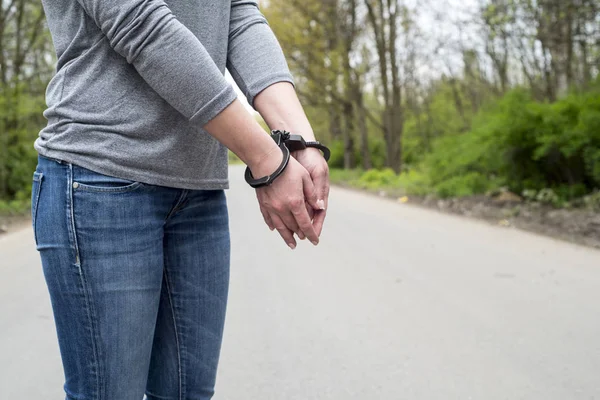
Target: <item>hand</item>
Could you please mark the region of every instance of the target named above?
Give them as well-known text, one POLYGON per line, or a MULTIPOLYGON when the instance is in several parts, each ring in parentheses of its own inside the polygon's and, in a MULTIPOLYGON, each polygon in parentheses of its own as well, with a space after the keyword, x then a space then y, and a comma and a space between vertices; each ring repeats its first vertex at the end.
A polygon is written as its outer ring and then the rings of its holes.
POLYGON ((318 236, 321 235, 328 205, 328 200, 330 187, 329 176, 329 169, 327 163, 322 154, 318 149, 312 148, 307 148, 305 150, 294 152, 293 157, 306 169, 310 176, 315 188, 317 199, 317 207, 313 207, 314 215, 313 226, 318 236))
MULTIPOLYGON (((261 212, 267 224, 271 230, 276 229, 289 247, 293 249, 297 246, 294 233, 300 238, 306 237, 316 246, 320 240, 312 224, 312 217, 309 212, 308 208, 318 208, 316 191, 308 171, 297 162, 294 158, 290 158, 287 168, 270 186, 263 187, 256 190, 261 212)), ((265 176, 275 170, 281 161, 282 154, 281 153, 274 155, 269 155, 268 159, 259 165, 250 167, 254 176, 265 176)))

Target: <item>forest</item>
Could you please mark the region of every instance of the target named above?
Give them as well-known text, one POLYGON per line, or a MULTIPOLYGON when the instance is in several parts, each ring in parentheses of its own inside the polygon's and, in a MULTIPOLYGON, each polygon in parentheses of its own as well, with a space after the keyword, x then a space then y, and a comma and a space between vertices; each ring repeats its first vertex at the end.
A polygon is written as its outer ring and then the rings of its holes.
MULTIPOLYGON (((332 147, 331 173, 334 181, 347 181, 367 188, 400 187, 408 194, 447 197, 466 196, 506 189, 530 199, 561 206, 584 201, 600 207, 600 0, 285 0, 262 0, 260 6, 283 47, 299 93, 319 139, 332 147)), ((31 176, 37 162, 33 143, 44 123, 45 89, 55 69, 55 57, 40 1, 31 0, 0 0, 0 213, 24 212, 29 204, 31 176)))
POLYGON ((385 0, 268 1, 264 10, 283 47, 297 82, 297 87, 318 136, 334 146, 333 168, 332 177, 337 180, 351 180, 363 187, 401 187, 409 194, 445 197, 466 196, 497 190, 510 190, 528 198, 558 205, 595 193, 600 185, 600 2, 596 0, 535 0, 415 1, 385 0))

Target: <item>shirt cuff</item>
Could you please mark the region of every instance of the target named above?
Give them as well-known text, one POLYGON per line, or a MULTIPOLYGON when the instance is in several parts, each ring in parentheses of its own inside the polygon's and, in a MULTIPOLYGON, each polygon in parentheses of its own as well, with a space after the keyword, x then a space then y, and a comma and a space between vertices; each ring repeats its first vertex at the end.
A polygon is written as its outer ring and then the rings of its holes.
POLYGON ((282 82, 290 82, 295 88, 295 84, 291 74, 286 72, 281 72, 283 73, 273 74, 268 77, 253 83, 252 85, 248 87, 246 95, 248 101, 250 105, 254 106, 254 101, 257 95, 269 87, 274 84, 282 82))
POLYGON ((227 85, 223 90, 207 103, 190 118, 190 124, 200 127, 203 127, 237 99, 237 94, 231 85, 227 85))

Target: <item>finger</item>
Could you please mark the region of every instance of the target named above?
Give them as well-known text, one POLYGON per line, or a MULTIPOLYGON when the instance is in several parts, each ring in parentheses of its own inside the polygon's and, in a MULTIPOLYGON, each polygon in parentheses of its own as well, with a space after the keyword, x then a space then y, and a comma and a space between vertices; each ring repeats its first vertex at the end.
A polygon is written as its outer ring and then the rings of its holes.
POLYGON ((286 243, 292 250, 296 248, 297 244, 293 236, 293 232, 288 229, 282 220, 278 215, 274 214, 270 214, 275 228, 286 243))
POLYGON ((319 237, 316 233, 311 220, 308 212, 303 202, 301 202, 292 208, 292 214, 300 229, 309 240, 315 245, 317 245, 319 241, 319 237))
POLYGON ((309 202, 305 202, 305 206, 309 215, 310 220, 312 221, 314 219, 315 211, 312 206, 309 206, 311 205, 307 203, 309 202))
POLYGON ((271 231, 275 230, 272 219, 267 210, 262 207, 260 207, 260 210, 263 216, 265 222, 271 231))
POLYGON ((307 171, 306 173, 302 175, 303 183, 303 191, 305 198, 309 205, 311 205, 314 209, 318 209, 322 208, 318 205, 317 199, 317 195, 314 184, 310 176, 307 171))
POLYGON ((285 225, 287 229, 291 231, 292 233, 296 234, 300 237, 301 233, 304 236, 301 229, 300 229, 296 220, 292 214, 292 213, 288 211, 287 213, 281 214, 283 213, 278 214, 281 219, 285 225))
POLYGON ((315 188, 318 204, 317 210, 326 210, 328 206, 328 200, 330 188, 328 166, 323 166, 325 167, 316 169, 312 176, 313 183, 315 188))
POLYGON ((315 213, 315 215, 313 221, 313 226, 318 236, 320 237, 322 233, 324 222, 326 215, 327 211, 325 210, 320 210, 315 213))

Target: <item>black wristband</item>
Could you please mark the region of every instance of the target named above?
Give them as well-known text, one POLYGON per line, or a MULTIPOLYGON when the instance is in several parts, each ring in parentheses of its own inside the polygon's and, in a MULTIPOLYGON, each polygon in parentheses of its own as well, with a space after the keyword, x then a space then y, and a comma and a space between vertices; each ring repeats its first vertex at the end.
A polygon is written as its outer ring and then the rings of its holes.
POLYGON ((250 186, 254 188, 258 188, 268 186, 278 177, 283 173, 289 162, 290 158, 290 151, 285 144, 281 137, 277 138, 273 137, 279 146, 283 153, 283 159, 281 164, 273 174, 257 179, 254 178, 250 170, 247 166, 245 173, 245 180, 250 186))

